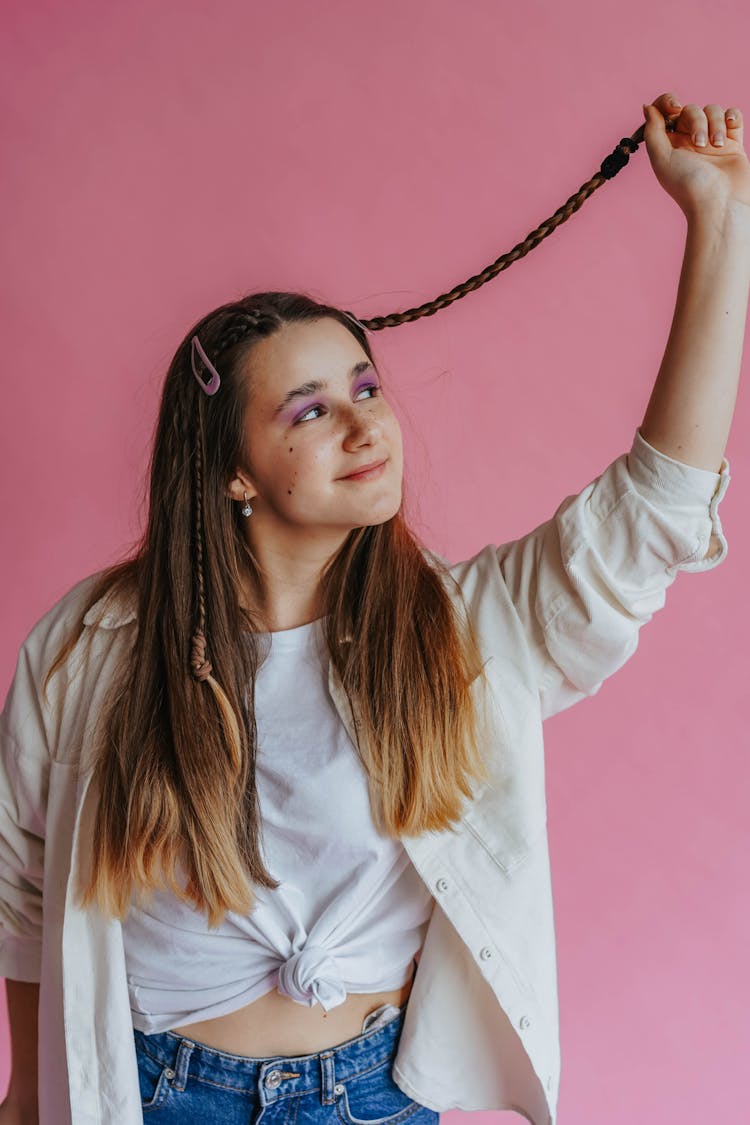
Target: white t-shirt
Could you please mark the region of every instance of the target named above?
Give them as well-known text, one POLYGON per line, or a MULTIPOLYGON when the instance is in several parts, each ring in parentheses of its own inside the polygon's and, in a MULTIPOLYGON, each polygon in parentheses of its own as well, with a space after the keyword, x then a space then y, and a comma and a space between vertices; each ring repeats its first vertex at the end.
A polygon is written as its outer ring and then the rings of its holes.
POLYGON ((275 988, 307 1007, 319 1002, 326 1011, 342 1003, 348 994, 396 989, 411 979, 413 956, 422 946, 434 901, 400 841, 379 835, 372 821, 365 770, 329 696, 322 619, 295 628, 260 636, 269 651, 256 674, 255 709, 258 737, 256 775, 262 822, 261 846, 270 873, 282 883, 276 891, 254 887, 258 902, 248 916, 229 912, 217 930, 208 930, 206 916, 164 889, 130 907, 123 930, 133 1026, 148 1034, 234 1011, 275 988))

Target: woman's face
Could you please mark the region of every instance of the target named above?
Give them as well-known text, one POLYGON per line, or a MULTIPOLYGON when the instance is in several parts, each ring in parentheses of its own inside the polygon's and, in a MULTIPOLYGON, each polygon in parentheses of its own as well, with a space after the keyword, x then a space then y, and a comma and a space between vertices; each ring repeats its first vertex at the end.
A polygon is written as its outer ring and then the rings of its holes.
POLYGON ((332 317, 288 325, 254 345, 247 361, 247 404, 245 420, 245 464, 239 466, 229 489, 232 498, 241 502, 246 491, 254 512, 247 522, 248 539, 281 535, 340 542, 352 528, 387 522, 400 508, 403 466, 401 425, 383 395, 379 375, 353 334, 332 317), (375 472, 355 478, 350 475, 374 462, 384 462, 375 472))

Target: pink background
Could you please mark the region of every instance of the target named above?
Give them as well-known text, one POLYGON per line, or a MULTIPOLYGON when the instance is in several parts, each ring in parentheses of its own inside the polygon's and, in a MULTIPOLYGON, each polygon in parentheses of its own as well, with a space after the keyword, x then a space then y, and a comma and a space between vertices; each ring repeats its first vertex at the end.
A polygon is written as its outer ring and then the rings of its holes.
MULTIPOLYGON (((33 622, 76 580, 121 556, 138 534, 146 460, 161 381, 177 342, 193 320, 221 302, 260 288, 301 288, 367 317, 419 304, 479 271, 552 213, 642 121, 641 103, 673 89, 684 102, 738 104, 750 118, 747 54, 750 9, 735 2, 587 3, 414 0, 132 2, 20 0, 4 4, 2 69, 5 205, 3 474, 2 691, 10 681, 18 647, 33 622)), ((747 801, 748 787, 747 527, 750 403, 742 386, 727 453, 734 480, 720 509, 731 552, 717 572, 679 576, 632 659, 597 695, 547 723, 549 822, 557 922, 563 1064, 559 1125, 739 1121, 750 1040, 748 1013, 747 801)), ((644 412, 669 331, 685 234, 683 214, 657 184, 643 145, 623 171, 534 253, 478 291, 431 318, 370 336, 403 424, 414 524, 427 543, 454 561, 527 532, 628 448, 644 412)), ((0 1080, 8 1082, 7 1041, 0 1080)))

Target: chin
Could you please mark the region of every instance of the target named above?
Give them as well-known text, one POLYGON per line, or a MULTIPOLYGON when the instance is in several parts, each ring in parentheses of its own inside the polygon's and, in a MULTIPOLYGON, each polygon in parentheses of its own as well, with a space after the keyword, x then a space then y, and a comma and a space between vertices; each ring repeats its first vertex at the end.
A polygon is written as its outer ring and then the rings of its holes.
POLYGON ((394 517, 401 510, 402 504, 402 500, 400 496, 388 507, 383 507, 377 515, 372 516, 365 521, 364 526, 377 526, 385 523, 394 517))

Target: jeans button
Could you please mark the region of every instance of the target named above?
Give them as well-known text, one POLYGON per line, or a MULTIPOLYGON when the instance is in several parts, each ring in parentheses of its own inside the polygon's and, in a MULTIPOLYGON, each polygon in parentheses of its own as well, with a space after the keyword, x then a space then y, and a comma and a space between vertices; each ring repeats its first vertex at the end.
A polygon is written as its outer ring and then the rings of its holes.
POLYGON ((337 1095, 341 1095, 344 1091, 344 1085, 339 1083, 334 1086, 334 1093, 337 1095))
POLYGON ((281 1071, 277 1069, 270 1071, 266 1076, 264 1082, 265 1086, 272 1089, 278 1087, 281 1082, 281 1071))

